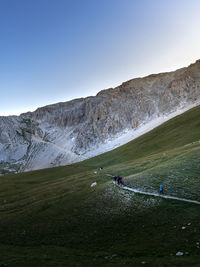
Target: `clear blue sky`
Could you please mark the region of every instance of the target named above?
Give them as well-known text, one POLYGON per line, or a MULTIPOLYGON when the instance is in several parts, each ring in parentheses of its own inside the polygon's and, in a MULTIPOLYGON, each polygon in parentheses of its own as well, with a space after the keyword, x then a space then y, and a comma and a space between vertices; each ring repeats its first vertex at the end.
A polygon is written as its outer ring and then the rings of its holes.
POLYGON ((116 86, 129 79, 136 77, 158 72, 169 71, 189 64, 200 58, 200 0, 194 0, 73 0, 0 0, 0 97, 1 101, 0 110, 0 115, 17 114, 48 104, 96 94, 100 90, 116 86))

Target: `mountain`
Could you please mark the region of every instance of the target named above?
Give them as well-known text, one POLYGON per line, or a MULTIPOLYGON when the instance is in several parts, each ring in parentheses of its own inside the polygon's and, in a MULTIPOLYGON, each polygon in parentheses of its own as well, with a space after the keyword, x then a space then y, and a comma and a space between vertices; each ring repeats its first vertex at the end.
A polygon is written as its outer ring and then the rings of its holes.
POLYGON ((181 112, 185 109, 199 104, 200 100, 200 59, 186 68, 183 68, 173 72, 163 73, 150 75, 146 77, 133 79, 123 83, 118 87, 100 91, 96 96, 78 99, 66 102, 50 105, 40 108, 33 112, 24 113, 19 116, 0 117, 0 167, 1 173, 39 169, 54 166, 64 165, 85 159, 105 151, 108 145, 110 149, 121 144, 116 142, 117 138, 137 129, 146 124, 158 118, 162 118, 168 116, 174 112, 181 112), (105 148, 103 151, 101 147, 105 148))
POLYGON ((125 176, 125 182, 129 187, 149 193, 158 193, 160 184, 164 185, 164 196, 168 195, 193 200, 200 201, 200 105, 168 121, 149 132, 126 144, 113 150, 81 162, 65 166, 15 174, 0 177, 0 260, 1 266, 18 266, 22 267, 49 266, 144 266, 181 266, 199 266, 200 260, 199 246, 200 242, 200 206, 193 203, 138 194, 123 189, 113 184, 113 179, 106 174, 125 176), (90 186, 96 181, 96 187, 90 186), (99 166, 104 168, 98 171, 99 166))

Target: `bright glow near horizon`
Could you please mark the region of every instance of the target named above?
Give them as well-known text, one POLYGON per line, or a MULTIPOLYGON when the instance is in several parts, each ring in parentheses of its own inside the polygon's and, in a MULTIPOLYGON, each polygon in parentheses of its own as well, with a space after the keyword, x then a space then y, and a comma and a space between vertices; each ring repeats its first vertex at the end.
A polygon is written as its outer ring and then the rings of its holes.
POLYGON ((34 110, 38 107, 53 103, 66 101, 72 99, 96 94, 100 90, 116 86, 129 79, 154 73, 170 71, 187 66, 200 58, 200 36, 199 32, 200 24, 199 9, 200 11, 200 0, 168 0, 164 1, 156 0, 83 0, 29 0, 1 0, 0 6, 0 100, 1 98, 0 115, 11 115, 34 110))

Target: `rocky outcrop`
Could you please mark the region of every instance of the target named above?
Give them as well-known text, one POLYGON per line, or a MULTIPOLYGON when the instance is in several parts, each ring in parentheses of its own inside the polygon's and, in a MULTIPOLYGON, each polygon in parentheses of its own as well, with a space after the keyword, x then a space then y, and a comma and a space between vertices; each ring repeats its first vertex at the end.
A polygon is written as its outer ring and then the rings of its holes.
POLYGON ((100 91, 95 97, 91 97, 83 98, 47 106, 40 108, 33 112, 24 113, 19 116, 4 117, 0 117, 0 169, 5 172, 9 169, 19 171, 35 169, 66 164, 80 160, 82 160, 87 152, 94 149, 104 143, 110 138, 114 138, 125 130, 135 129, 144 123, 148 122, 154 118, 168 114, 176 110, 198 102, 200 101, 200 60, 186 68, 183 68, 173 72, 150 75, 146 77, 133 79, 124 83, 118 87, 100 91))

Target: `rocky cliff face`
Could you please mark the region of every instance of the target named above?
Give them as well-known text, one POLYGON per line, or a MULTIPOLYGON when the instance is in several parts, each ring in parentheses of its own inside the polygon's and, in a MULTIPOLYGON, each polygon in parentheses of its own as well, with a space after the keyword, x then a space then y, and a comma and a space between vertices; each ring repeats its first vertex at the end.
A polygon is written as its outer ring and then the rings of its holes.
POLYGON ((169 114, 174 111, 195 103, 200 102, 200 60, 186 68, 183 68, 173 72, 157 74, 130 80, 117 87, 101 91, 94 97, 83 98, 47 106, 38 109, 34 112, 25 113, 18 116, 0 117, 0 168, 1 172, 20 171, 36 169, 67 164, 81 160, 88 157, 88 152, 95 149, 103 144, 109 139, 114 138, 125 131, 135 129, 157 117, 169 114))

